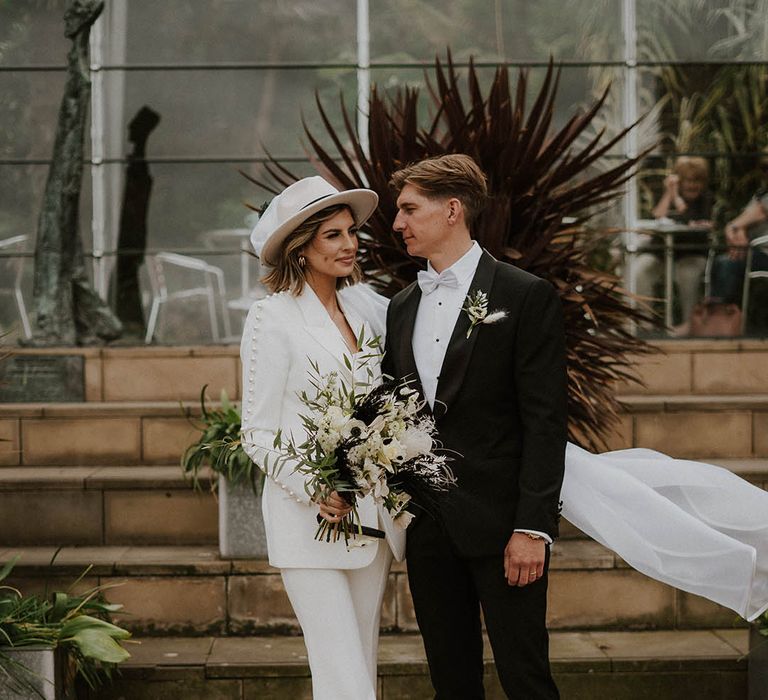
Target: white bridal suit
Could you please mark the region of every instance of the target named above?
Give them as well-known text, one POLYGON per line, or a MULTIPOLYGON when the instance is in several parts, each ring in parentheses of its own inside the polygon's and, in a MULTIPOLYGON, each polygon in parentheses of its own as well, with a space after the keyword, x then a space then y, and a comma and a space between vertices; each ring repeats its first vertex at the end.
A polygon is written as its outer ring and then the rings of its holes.
MULTIPOLYGON (((280 569, 290 599, 303 631, 312 675, 314 700, 375 700, 376 664, 380 609, 392 556, 402 561, 405 545, 404 532, 395 526, 387 513, 376 505, 370 496, 358 501, 358 511, 362 524, 385 531, 386 539, 363 538, 363 546, 346 547, 342 536, 336 543, 315 540, 318 509, 305 490, 305 476, 292 472, 294 465, 286 462, 278 472, 271 471, 276 455, 272 444, 279 429, 284 437, 293 436, 297 445, 306 438, 300 416, 308 411, 297 396, 300 391, 311 393, 310 376, 313 361, 322 375, 334 371, 349 385, 354 377, 343 361, 345 355, 352 358, 356 381, 367 381, 367 375, 343 340, 342 336, 309 284, 298 297, 284 291, 255 303, 246 320, 241 346, 243 375, 242 430, 244 450, 262 468, 267 458, 267 475, 262 500, 270 564, 280 569)), ((362 284, 338 292, 339 303, 356 337, 364 326, 365 338, 383 335, 386 302, 362 284)))

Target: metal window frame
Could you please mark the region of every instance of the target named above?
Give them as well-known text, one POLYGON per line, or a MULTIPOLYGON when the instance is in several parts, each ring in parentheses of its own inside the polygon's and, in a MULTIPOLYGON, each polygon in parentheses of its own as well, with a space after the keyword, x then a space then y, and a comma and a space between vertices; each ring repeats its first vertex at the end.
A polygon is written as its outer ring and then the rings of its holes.
MULTIPOLYGON (((107 108, 108 98, 105 77, 107 71, 137 71, 304 70, 322 68, 356 70, 357 92, 357 128, 364 150, 368 153, 368 103, 371 81, 371 71, 379 69, 426 68, 432 65, 431 61, 394 62, 388 61, 370 61, 371 36, 369 0, 356 0, 356 60, 352 62, 245 62, 183 63, 161 62, 141 64, 108 61, 106 53, 106 19, 103 14, 93 27, 90 38, 92 86, 91 107, 91 157, 88 161, 92 182, 92 257, 94 286, 103 297, 107 295, 109 258, 114 255, 106 239, 109 211, 106 164, 127 162, 125 158, 106 158, 107 108)), ((621 0, 621 16, 624 50, 621 60, 601 61, 564 60, 559 62, 563 67, 621 67, 624 80, 622 100, 622 127, 634 123, 638 120, 638 68, 665 65, 768 65, 767 61, 714 61, 710 60, 659 62, 637 60, 637 0, 621 0)), ((633 177, 628 183, 624 200, 624 230, 622 239, 625 255, 625 283, 630 292, 636 290, 636 279, 633 253, 637 250, 638 185, 633 177)), ((221 155, 190 157, 166 157, 147 159, 154 163, 194 164, 213 163, 256 163, 268 161, 262 157, 241 158, 221 155)), ((0 65, 0 72, 58 72, 67 70, 64 64, 40 64, 36 65, 0 65)), ((495 61, 475 61, 475 67, 494 67, 500 65, 514 67, 545 68, 549 61, 535 60, 505 60, 495 61)), ((631 158, 638 154, 638 135, 634 129, 626 137, 621 157, 631 158)), ((30 165, 51 163, 49 159, 10 159, 0 159, 0 165, 30 165)), ((284 162, 307 162, 306 158, 299 156, 279 157, 284 162)), ((461 68, 469 63, 458 61, 454 65, 461 68)))

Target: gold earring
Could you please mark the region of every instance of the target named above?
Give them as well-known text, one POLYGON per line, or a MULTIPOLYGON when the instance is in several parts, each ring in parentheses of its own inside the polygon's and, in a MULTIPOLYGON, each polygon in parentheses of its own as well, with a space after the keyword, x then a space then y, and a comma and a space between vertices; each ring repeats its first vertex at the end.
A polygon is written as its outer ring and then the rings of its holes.
POLYGON ((306 264, 306 259, 304 255, 300 255, 298 259, 298 263, 301 268, 304 268, 306 264))

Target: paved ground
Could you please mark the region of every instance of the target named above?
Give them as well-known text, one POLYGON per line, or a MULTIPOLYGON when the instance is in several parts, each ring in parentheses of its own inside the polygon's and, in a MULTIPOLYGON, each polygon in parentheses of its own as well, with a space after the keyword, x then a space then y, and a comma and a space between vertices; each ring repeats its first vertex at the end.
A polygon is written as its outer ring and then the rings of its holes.
MULTIPOLYGON (((641 659, 644 667, 668 670, 720 660, 726 663, 738 662, 748 653, 748 630, 728 630, 621 632, 554 632, 551 636, 551 658, 556 669, 575 671, 577 666, 587 665, 594 670, 619 670, 624 667, 636 668, 641 659)), ((162 668, 205 666, 209 675, 235 675, 272 675, 282 670, 287 675, 306 671, 306 653, 301 637, 279 637, 177 638, 142 638, 129 647, 133 657, 124 664, 124 668, 162 668)), ((390 672, 424 664, 424 653, 419 635, 384 635, 381 639, 379 659, 382 670, 390 672)), ((490 651, 486 643, 486 658, 491 659, 490 651)))

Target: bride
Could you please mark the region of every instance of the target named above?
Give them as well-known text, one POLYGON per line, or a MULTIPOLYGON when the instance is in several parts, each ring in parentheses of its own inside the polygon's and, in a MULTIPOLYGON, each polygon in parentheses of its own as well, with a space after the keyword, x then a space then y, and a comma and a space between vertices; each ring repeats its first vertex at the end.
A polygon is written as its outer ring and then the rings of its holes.
POLYGON ((403 560, 405 544, 404 532, 394 526, 386 510, 377 508, 370 495, 356 504, 361 524, 385 532, 385 538, 364 538, 358 547, 346 548, 343 537, 334 543, 314 540, 318 514, 331 523, 338 523, 351 509, 335 494, 324 503, 312 503, 305 489, 304 477, 285 464, 279 471, 269 468, 276 432, 303 437, 301 414, 306 411, 297 394, 310 388, 310 373, 315 365, 321 374, 337 371, 347 384, 368 379, 362 368, 353 376, 343 359, 358 352, 357 343, 365 326, 365 337, 383 335, 386 301, 361 284, 357 258, 357 230, 375 210, 379 197, 372 191, 363 189, 340 192, 320 177, 309 177, 295 183, 274 198, 255 228, 251 238, 256 252, 271 269, 264 281, 273 294, 253 305, 245 324, 241 347, 243 371, 242 444, 248 455, 267 472, 262 503, 270 564, 280 569, 284 586, 302 629, 312 676, 313 696, 316 700, 376 700, 376 664, 381 604, 392 558, 403 560))
MULTIPOLYGON (((302 404, 297 393, 308 389, 313 363, 324 373, 336 370, 348 383, 367 379, 353 374, 343 359, 358 352, 357 337, 384 335, 387 301, 362 284, 356 260, 357 230, 374 212, 379 197, 365 188, 340 192, 317 175, 296 182, 274 198, 252 233, 253 248, 270 270, 264 281, 273 294, 253 305, 246 320, 241 347, 243 371, 242 444, 249 456, 268 473, 262 500, 270 564, 280 569, 287 593, 303 631, 316 700, 373 700, 376 696, 376 661, 381 603, 392 558, 404 559, 404 534, 368 496, 357 504, 362 524, 382 532, 383 538, 365 537, 354 547, 314 540, 318 515, 335 524, 351 510, 335 493, 325 503, 312 503, 304 487, 304 477, 286 465, 277 472, 268 468, 277 431, 302 437, 302 404)), ((751 621, 768 608, 768 494, 721 468, 691 461, 673 459, 651 450, 631 449, 595 455, 569 443, 562 492, 562 516, 646 575, 725 605, 751 621)))

